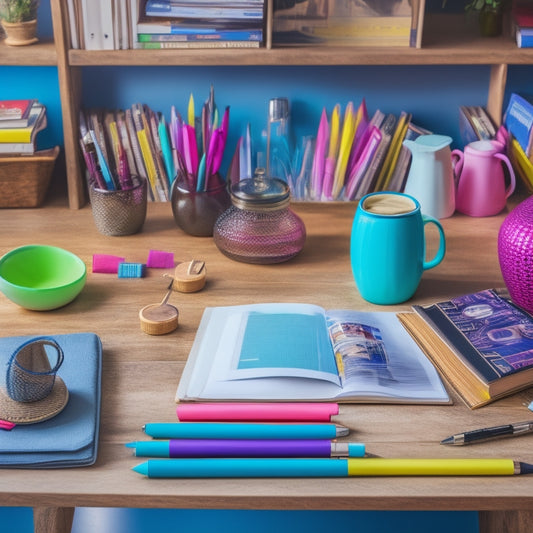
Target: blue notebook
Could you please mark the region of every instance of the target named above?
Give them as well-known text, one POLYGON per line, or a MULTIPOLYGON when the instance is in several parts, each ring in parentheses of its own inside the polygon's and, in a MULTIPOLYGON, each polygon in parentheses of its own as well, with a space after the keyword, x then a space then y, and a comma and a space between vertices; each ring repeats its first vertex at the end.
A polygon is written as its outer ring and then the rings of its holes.
MULTIPOLYGON (((64 361, 57 374, 65 383, 69 392, 69 398, 66 407, 56 416, 46 421, 27 425, 18 425, 10 431, 0 431, 0 468, 12 467, 23 468, 52 468, 86 466, 94 463, 97 456, 100 416, 101 389, 102 350, 100 338, 95 333, 75 333, 71 334, 50 335, 64 350, 64 361)), ((34 336, 0 338, 0 368, 7 369, 7 363, 11 354, 24 342, 34 336)), ((0 382, 4 384, 5 374, 0 382)))

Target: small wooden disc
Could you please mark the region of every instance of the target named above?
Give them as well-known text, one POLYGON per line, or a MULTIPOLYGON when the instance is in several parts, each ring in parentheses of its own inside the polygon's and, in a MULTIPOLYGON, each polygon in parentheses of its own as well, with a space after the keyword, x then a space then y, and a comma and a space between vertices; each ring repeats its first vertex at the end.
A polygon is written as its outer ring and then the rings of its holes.
POLYGON ((173 289, 177 291, 187 293, 200 291, 205 286, 206 280, 206 268, 204 263, 200 261, 192 261, 178 264, 175 270, 174 277, 173 289))
POLYGON ((177 308, 169 304, 151 304, 142 308, 139 313, 141 329, 146 333, 152 335, 160 335, 172 332, 177 328, 179 313, 177 308))

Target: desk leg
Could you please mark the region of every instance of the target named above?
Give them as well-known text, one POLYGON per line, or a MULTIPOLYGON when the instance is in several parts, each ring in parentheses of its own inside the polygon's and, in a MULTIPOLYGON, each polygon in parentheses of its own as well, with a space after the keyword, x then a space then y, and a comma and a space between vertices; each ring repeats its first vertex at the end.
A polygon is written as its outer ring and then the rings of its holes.
POLYGON ((523 533, 529 533, 533 532, 533 512, 527 511, 484 511, 479 513, 479 533, 500 533, 504 532, 523 533))
POLYGON ((34 533, 70 533, 73 522, 75 507, 36 507, 33 509, 34 527, 34 533))

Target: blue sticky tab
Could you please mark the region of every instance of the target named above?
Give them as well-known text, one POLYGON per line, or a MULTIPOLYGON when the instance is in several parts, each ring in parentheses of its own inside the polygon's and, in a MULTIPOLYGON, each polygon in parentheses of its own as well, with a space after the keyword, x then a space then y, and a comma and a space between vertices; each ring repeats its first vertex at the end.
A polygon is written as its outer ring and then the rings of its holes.
POLYGON ((529 410, 533 411, 533 402, 531 402, 528 407, 529 410))
POLYGON ((145 276, 145 264, 139 263, 129 263, 123 262, 118 265, 118 278, 140 278, 145 276))

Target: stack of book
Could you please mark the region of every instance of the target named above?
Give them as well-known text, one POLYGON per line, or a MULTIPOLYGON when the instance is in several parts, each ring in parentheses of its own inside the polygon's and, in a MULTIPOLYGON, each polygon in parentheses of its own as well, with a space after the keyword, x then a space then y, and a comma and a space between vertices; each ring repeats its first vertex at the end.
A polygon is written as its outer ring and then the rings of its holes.
POLYGON ((21 99, 19 100, 6 100, 0 101, 0 154, 33 154, 36 150, 36 137, 37 133, 45 128, 47 124, 46 109, 44 105, 33 99, 21 99))
POLYGON ((68 14, 70 34, 70 46, 74 49, 103 50, 145 48, 153 49, 170 48, 246 47, 260 47, 263 43, 265 19, 265 0, 202 0, 193 2, 170 0, 68 0, 68 14))
POLYGON ((264 14, 264 0, 201 0, 196 2, 173 0, 148 0, 136 26, 136 48, 176 48, 233 47, 259 47, 263 42, 264 14))
POLYGON ((513 5, 511 14, 517 46, 520 48, 529 48, 533 47, 533 4, 526 2, 518 2, 513 5))

